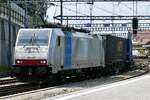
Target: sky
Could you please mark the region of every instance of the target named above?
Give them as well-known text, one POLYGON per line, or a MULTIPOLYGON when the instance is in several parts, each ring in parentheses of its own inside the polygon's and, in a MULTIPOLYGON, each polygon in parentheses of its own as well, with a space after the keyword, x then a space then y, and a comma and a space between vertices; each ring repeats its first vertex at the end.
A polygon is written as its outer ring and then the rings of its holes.
MULTIPOLYGON (((118 16, 125 15, 123 16, 136 15, 150 15, 150 2, 137 2, 137 5, 135 1, 134 3, 132 2, 97 2, 93 4, 92 15, 95 16, 110 16, 115 15, 113 16, 118 16), (136 11, 136 4, 137 6, 137 14, 136 11), (133 10, 134 7, 134 12, 133 10)), ((91 5, 88 4, 84 2, 85 3, 65 3, 64 2, 63 15, 74 15, 74 16, 78 15, 82 15, 82 16, 86 15, 90 15, 90 9, 91 5)), ((53 15, 54 16, 60 15, 60 5, 59 3, 55 3, 55 6, 51 6, 47 11, 47 19, 49 22, 53 22, 60 23, 60 21, 56 20, 53 19, 53 15)), ((128 36, 127 35, 128 31, 99 31, 98 33, 104 34, 107 33, 116 33, 116 36, 123 37, 127 38, 128 36)), ((127 23, 132 23, 132 21, 113 21, 103 20, 105 21, 93 21, 93 23, 127 23)), ((69 24, 87 24, 91 22, 89 21, 85 21, 81 20, 79 21, 69 21, 69 24)), ((144 21, 139 21, 139 23, 150 23, 150 20, 146 20, 144 21)), ((68 22, 64 21, 63 20, 63 24, 65 24, 68 22)), ((97 31, 96 32, 97 34, 97 31)))
MULTIPOLYGON (((134 4, 134 8, 136 9, 136 2, 132 3, 134 2, 97 2, 93 4, 93 6, 90 5, 84 2, 85 3, 64 3, 63 14, 64 15, 90 15, 90 6, 93 7, 92 11, 92 15, 96 16, 97 15, 102 16, 106 15, 104 16, 117 15, 133 15, 133 4, 134 4)), ((58 21, 53 19, 53 16, 60 15, 60 3, 55 3, 55 6, 51 6, 47 11, 47 20, 50 22, 58 22, 58 21)), ((137 15, 150 15, 150 2, 137 2, 137 15)), ((85 21, 79 21, 81 22, 77 21, 79 22, 71 22, 74 23, 85 23, 85 21)), ((135 12, 134 15, 136 15, 136 11, 134 11, 135 12)))

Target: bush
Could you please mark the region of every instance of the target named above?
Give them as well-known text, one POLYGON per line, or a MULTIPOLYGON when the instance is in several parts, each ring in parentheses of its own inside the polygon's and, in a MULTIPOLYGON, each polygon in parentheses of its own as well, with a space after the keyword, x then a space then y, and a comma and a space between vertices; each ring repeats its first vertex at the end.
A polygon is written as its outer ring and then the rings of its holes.
POLYGON ((7 3, 7 0, 0 0, 0 3, 7 3))
POLYGON ((3 65, 0 65, 0 72, 7 72, 11 71, 11 67, 3 65))

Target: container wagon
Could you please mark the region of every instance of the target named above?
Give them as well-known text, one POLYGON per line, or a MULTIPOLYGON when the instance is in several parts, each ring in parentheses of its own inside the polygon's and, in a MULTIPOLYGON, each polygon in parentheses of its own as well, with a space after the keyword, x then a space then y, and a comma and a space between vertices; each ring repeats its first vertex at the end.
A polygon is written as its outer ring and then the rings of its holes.
POLYGON ((115 71, 117 73, 121 71, 121 70, 128 69, 130 63, 128 63, 132 60, 131 59, 130 55, 131 57, 130 50, 129 51, 130 47, 128 46, 129 40, 125 38, 113 36, 111 35, 103 35, 104 50, 105 51, 104 55, 105 53, 105 65, 107 68, 105 69, 115 71))

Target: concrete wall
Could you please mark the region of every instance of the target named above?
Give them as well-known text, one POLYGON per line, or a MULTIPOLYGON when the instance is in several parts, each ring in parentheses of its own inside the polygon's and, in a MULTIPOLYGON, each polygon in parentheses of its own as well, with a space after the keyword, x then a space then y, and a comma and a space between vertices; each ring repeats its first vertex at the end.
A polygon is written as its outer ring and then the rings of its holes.
MULTIPOLYGON (((10 60, 11 59, 13 58, 9 56, 9 53, 10 51, 13 56, 13 51, 15 43, 18 30, 22 27, 24 27, 25 21, 25 10, 20 7, 16 4, 11 2, 11 10, 7 7, 9 6, 1 5, 0 6, 0 65, 8 65, 10 60), (9 14, 11 17, 11 50, 9 50, 9 34, 10 36, 9 29, 9 24, 8 19, 9 21, 9 14)), ((46 11, 46 9, 44 9, 42 10, 46 11)), ((45 8, 47 8, 46 6, 45 8)))
POLYGON ((9 46, 8 48, 9 44, 9 31, 8 20, 1 18, 0 19, 0 65, 8 65, 9 63, 9 59, 10 61, 11 57, 9 57, 9 52, 12 52, 13 55, 13 49, 15 44, 16 36, 18 31, 21 26, 17 24, 13 23, 11 23, 11 46, 12 50, 9 50, 9 46))
POLYGON ((7 65, 11 64, 12 57, 10 55, 10 51, 13 56, 13 49, 15 44, 17 33, 20 28, 20 27, 24 27, 25 11, 17 5, 15 3, 11 3, 11 9, 10 11, 8 7, 4 5, 0 5, 0 65, 7 65), (10 24, 11 28, 10 27, 11 31, 9 34, 9 16, 11 16, 10 22, 11 20, 11 26, 10 24), (9 42, 9 36, 11 36, 11 37, 10 41, 9 42), (11 50, 8 49, 10 49, 9 45, 11 44, 11 50), (9 44, 9 43, 11 40, 11 43, 9 44))

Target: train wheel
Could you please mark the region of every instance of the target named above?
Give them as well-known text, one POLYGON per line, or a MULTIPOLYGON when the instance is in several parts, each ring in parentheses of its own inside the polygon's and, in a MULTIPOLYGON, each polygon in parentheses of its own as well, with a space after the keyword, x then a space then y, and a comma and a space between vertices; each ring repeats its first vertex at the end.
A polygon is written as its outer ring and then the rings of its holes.
POLYGON ((57 79, 56 75, 51 75, 50 78, 50 83, 53 85, 57 85, 57 79))
POLYGON ((54 76, 54 77, 56 84, 64 84, 66 82, 66 78, 65 74, 61 73, 59 73, 54 76))
POLYGON ((101 76, 101 68, 97 68, 97 78, 100 78, 101 76))
POLYGON ((110 68, 110 66, 108 66, 104 68, 104 74, 105 76, 110 74, 111 73, 110 68))
POLYGON ((101 69, 101 75, 104 76, 105 76, 106 72, 105 74, 105 69, 106 67, 102 68, 101 69))
POLYGON ((122 66, 121 63, 116 63, 114 69, 115 67, 115 74, 119 74, 121 69, 119 68, 122 66))
POLYGON ((90 79, 90 74, 88 73, 90 73, 89 69, 85 69, 84 71, 86 80, 87 79, 90 79))

